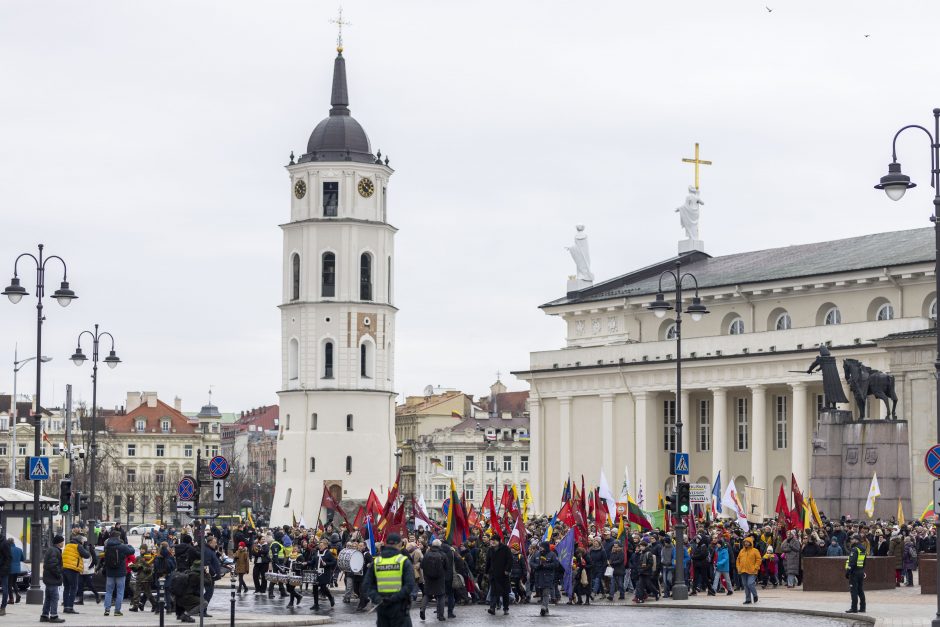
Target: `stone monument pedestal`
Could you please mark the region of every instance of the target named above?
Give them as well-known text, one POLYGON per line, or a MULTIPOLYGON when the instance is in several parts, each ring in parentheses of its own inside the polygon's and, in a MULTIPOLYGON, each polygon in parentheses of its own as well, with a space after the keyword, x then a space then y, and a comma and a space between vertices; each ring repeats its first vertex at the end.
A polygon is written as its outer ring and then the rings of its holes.
POLYGON ((688 238, 678 242, 678 253, 681 254, 694 251, 704 252, 705 249, 703 240, 688 238))
MULTIPOLYGON (((810 591, 846 592, 847 588, 847 581, 845 577, 845 565, 846 557, 815 557, 802 559, 803 569, 802 591, 810 591)), ((895 588, 894 557, 867 557, 865 563, 865 590, 886 590, 895 588)))
POLYGON ((877 473, 881 496, 876 499, 874 517, 888 518, 896 514, 899 496, 905 511, 910 511, 911 478, 910 473, 910 458, 907 421, 866 420, 854 422, 850 412, 843 410, 824 410, 820 413, 819 427, 814 436, 810 488, 820 511, 833 520, 845 514, 855 520, 868 518, 864 510, 873 474, 877 473))

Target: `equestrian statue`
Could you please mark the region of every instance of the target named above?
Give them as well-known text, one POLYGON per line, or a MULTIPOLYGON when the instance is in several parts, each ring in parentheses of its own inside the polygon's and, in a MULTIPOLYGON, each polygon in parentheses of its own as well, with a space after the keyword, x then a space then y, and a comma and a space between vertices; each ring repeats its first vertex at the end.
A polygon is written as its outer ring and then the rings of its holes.
POLYGON ((885 403, 887 420, 897 420, 896 409, 898 400, 895 391, 895 379, 893 375, 876 370, 862 364, 859 360, 848 358, 843 361, 843 367, 845 378, 849 385, 859 410, 858 420, 864 420, 866 416, 866 399, 871 394, 885 403), (889 406, 889 398, 892 402, 889 406))

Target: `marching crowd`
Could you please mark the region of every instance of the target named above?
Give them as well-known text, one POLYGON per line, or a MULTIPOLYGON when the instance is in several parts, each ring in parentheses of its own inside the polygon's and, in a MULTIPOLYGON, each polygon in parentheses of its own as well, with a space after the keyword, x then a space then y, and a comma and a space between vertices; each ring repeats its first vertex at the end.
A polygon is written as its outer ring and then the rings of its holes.
MULTIPOLYGON (((641 603, 670 597, 676 581, 685 581, 690 595, 743 594, 745 604, 757 603, 763 588, 801 586, 805 557, 843 556, 853 597, 850 612, 866 611, 863 585, 865 556, 893 557, 897 586, 911 586, 920 554, 936 552, 936 528, 920 523, 828 521, 814 529, 790 529, 771 520, 746 532, 731 522, 701 521, 688 531, 684 572, 677 573, 674 531, 636 529, 618 534, 617 529, 591 527, 586 537, 558 523, 549 531, 549 519, 535 516, 526 525, 524 537, 475 529, 456 547, 426 528, 403 535, 390 532, 383 543, 372 544, 366 531, 328 524, 317 530, 286 526, 263 530, 246 525, 210 527, 201 555, 191 527, 178 531, 161 527, 145 537, 138 551, 128 544, 125 531, 119 526, 99 535, 97 545, 90 544, 85 528, 74 526, 68 541, 57 535, 43 557, 44 602, 40 621, 59 623, 60 585, 62 614, 76 614, 88 589, 107 615, 121 616, 126 597, 131 612, 158 611, 157 594, 162 585, 164 607, 184 623, 205 612, 218 580, 232 571, 238 578, 238 592, 287 599, 287 608, 299 608, 308 592, 311 611, 332 611, 337 596, 360 612, 376 606, 379 624, 410 624, 409 611, 414 603, 423 621, 430 603, 438 621, 455 618, 458 606, 486 605, 488 613, 509 613, 512 604, 539 603, 543 617, 554 604, 587 605, 600 598, 641 603), (103 573, 104 590, 96 589, 93 574, 103 573)), ((3 588, 0 615, 20 598, 9 575, 16 546, 11 542, 0 543, 0 582, 3 588)))

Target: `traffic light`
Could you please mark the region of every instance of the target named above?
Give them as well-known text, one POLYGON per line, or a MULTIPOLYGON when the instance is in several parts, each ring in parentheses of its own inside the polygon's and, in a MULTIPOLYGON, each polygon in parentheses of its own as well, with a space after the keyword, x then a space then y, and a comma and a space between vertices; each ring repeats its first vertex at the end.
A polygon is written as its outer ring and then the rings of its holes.
POLYGON ((665 510, 675 515, 677 511, 677 503, 676 492, 665 495, 665 510))
POLYGON ((60 481, 60 488, 59 509, 60 513, 65 514, 70 512, 72 508, 73 497, 72 494, 72 484, 71 479, 65 479, 60 481))
POLYGON ((677 515, 682 516, 687 515, 691 512, 690 503, 690 484, 686 482, 677 483, 677 490, 676 494, 677 500, 677 515))
POLYGON ((76 515, 81 516, 83 511, 87 509, 88 505, 88 496, 84 495, 80 492, 75 492, 74 504, 73 511, 76 515))

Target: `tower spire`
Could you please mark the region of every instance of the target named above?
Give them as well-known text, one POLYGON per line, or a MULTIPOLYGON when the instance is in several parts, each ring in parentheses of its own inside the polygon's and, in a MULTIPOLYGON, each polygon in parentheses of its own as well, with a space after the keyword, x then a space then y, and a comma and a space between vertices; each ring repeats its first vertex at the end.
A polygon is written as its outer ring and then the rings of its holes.
POLYGON ((348 107, 349 103, 345 65, 345 60, 340 52, 337 56, 334 62, 334 67, 332 87, 330 116, 349 116, 350 112, 348 107))

